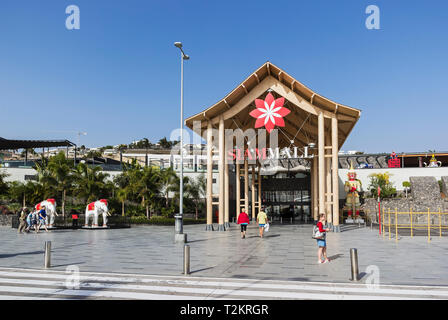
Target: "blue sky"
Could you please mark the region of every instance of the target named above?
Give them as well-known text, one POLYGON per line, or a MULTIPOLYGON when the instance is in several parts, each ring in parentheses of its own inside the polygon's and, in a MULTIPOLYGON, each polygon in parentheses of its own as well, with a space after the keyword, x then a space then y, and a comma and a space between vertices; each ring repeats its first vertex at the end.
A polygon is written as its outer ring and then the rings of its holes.
POLYGON ((342 149, 370 152, 448 150, 446 93, 448 68, 447 19, 448 3, 442 0, 412 1, 345 0, 283 1, 217 1, 65 0, 1 0, 0 5, 0 102, 2 113, 0 136, 8 138, 66 138, 76 142, 76 131, 85 131, 89 134, 81 138, 81 143, 91 147, 128 142, 145 137, 155 142, 179 126, 179 52, 173 45, 173 41, 182 41, 191 59, 185 64, 185 116, 190 116, 217 102, 268 59, 314 90, 331 99, 362 110, 362 117, 342 149), (80 7, 82 29, 69 31, 65 27, 65 8, 72 3, 80 7), (366 30, 366 6, 376 4, 381 9, 381 30, 366 30))

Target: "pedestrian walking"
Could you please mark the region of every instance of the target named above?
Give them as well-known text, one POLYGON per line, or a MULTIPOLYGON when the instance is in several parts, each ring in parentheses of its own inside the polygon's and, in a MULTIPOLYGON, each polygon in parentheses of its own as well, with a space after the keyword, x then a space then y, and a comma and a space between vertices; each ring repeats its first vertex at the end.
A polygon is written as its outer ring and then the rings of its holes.
POLYGON ((268 223, 268 219, 267 215, 264 211, 263 212, 264 208, 263 206, 262 209, 258 214, 257 217, 257 221, 259 225, 259 232, 260 238, 263 238, 264 229, 266 224, 268 223))
POLYGON ((19 218, 19 222, 18 233, 23 233, 26 231, 27 223, 26 221, 28 210, 26 207, 23 207, 19 218))
POLYGON ((244 211, 239 214, 237 224, 240 224, 241 226, 241 238, 244 239, 246 238, 247 225, 250 224, 250 220, 247 214, 244 211))
POLYGON ((326 235, 326 233, 330 231, 330 230, 331 229, 323 227, 326 225, 326 215, 324 214, 320 214, 319 219, 315 227, 315 232, 313 232, 314 236, 313 237, 317 240, 318 250, 318 264, 326 263, 330 262, 330 261, 327 256, 326 235))
POLYGON ((27 225, 26 231, 29 232, 34 226, 34 229, 37 233, 37 215, 36 211, 31 211, 28 215, 26 219, 27 225))
POLYGON ((46 222, 47 216, 46 211, 46 207, 44 206, 43 205, 40 211, 38 211, 38 220, 39 220, 37 224, 37 232, 35 233, 38 233, 41 226, 43 225, 46 232, 48 233, 50 231, 47 229, 46 222))

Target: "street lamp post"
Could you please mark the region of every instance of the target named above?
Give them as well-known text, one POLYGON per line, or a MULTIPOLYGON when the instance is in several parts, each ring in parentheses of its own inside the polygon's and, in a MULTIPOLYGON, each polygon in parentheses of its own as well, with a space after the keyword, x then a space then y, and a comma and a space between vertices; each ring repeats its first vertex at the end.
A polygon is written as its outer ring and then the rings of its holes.
POLYGON ((180 122, 180 126, 181 130, 180 137, 180 189, 179 210, 179 214, 175 215, 175 242, 187 242, 187 235, 183 233, 183 126, 184 128, 183 121, 183 64, 184 60, 188 60, 189 56, 185 54, 182 48, 182 42, 175 42, 174 45, 180 49, 181 55, 181 101, 180 122))
POLYGON ((74 166, 76 166, 77 154, 77 148, 79 147, 80 143, 80 136, 83 135, 87 135, 87 132, 82 132, 78 131, 77 134, 77 145, 75 145, 74 163, 74 166))

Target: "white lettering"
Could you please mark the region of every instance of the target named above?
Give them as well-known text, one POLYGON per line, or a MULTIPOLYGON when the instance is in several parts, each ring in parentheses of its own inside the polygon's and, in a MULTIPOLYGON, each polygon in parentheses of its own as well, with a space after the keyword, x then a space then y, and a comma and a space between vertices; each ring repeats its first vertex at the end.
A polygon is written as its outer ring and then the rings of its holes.
POLYGON ((66 27, 69 31, 74 29, 79 30, 80 28, 80 11, 78 6, 74 5, 68 5, 66 9, 66 14, 70 14, 69 15, 66 19, 66 27))
POLYGON ((380 28, 380 10, 378 6, 374 5, 369 5, 366 9, 366 14, 370 14, 367 18, 365 22, 366 28, 370 30, 374 29, 379 30, 380 28))

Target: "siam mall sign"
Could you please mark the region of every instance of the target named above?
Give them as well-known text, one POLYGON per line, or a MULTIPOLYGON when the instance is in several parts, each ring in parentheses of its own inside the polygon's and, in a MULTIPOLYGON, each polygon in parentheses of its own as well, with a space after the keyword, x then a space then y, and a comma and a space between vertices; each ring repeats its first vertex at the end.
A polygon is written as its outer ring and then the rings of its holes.
POLYGON ((294 147, 292 148, 285 148, 281 149, 277 147, 278 148, 262 148, 246 149, 244 152, 241 148, 236 148, 228 151, 228 161, 243 161, 245 157, 249 160, 269 160, 288 159, 309 158, 313 158, 313 155, 308 155, 308 145, 303 148, 294 147))

